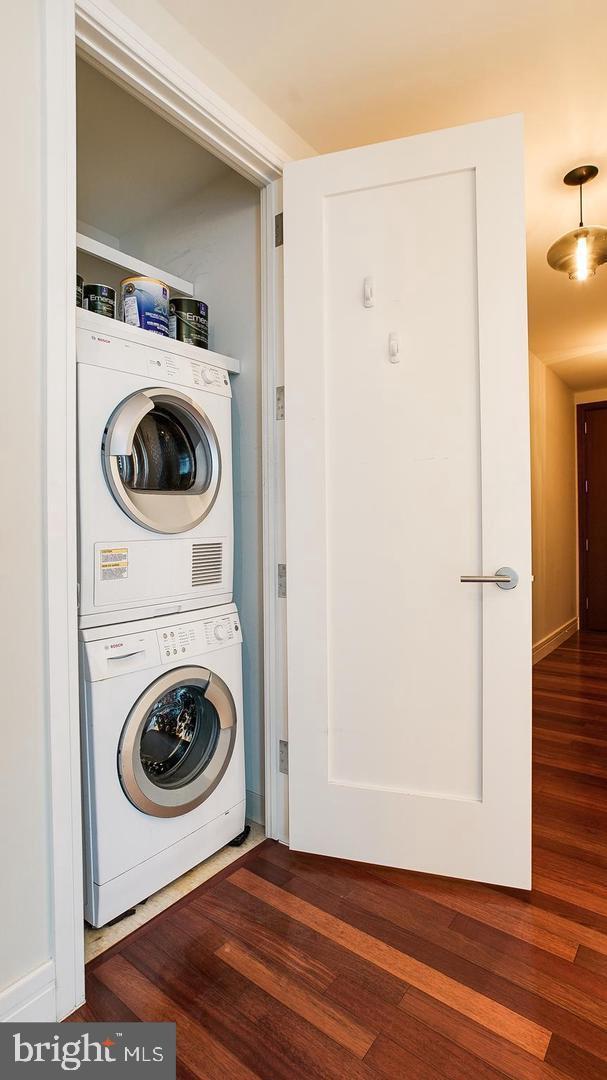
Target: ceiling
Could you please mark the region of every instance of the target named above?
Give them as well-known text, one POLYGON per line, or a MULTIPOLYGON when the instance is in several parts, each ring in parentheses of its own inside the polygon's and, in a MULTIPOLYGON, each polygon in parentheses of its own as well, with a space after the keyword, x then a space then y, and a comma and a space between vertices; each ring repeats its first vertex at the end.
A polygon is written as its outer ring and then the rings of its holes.
POLYGON ((382 0, 372 8, 346 0, 326 0, 321 4, 301 4, 300 0, 258 0, 254 5, 235 0, 162 0, 169 13, 206 46, 304 139, 323 152, 515 112, 524 113, 526 130, 529 310, 531 348, 577 390, 607 385, 607 265, 586 283, 575 283, 547 267, 545 252, 555 238, 577 225, 576 192, 563 187, 562 175, 577 163, 596 163, 601 175, 586 190, 586 219, 589 224, 607 224, 607 105, 605 53, 607 6, 603 0, 514 0, 499 5, 482 0, 382 0))
POLYGON ((175 205, 185 201, 226 173, 230 174, 229 168, 127 92, 79 58, 77 64, 77 146, 78 150, 77 195, 79 221, 118 240, 167 210, 167 192, 175 205), (116 197, 116 191, 124 190, 126 185, 133 196, 120 202, 116 197))

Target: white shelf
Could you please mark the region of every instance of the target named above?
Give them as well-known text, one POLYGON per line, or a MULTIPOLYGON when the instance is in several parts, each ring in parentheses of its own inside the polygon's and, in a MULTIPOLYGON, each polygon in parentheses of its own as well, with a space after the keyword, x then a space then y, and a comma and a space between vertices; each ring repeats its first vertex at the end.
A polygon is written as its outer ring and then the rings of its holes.
POLYGON ((165 271, 117 249, 81 233, 77 233, 77 249, 99 258, 106 262, 123 269, 128 273, 133 273, 155 278, 165 282, 173 292, 188 296, 194 296, 194 288, 193 283, 165 271))
POLYGON ((240 373, 240 362, 232 357, 168 338, 125 323, 117 319, 112 319, 84 309, 76 308, 76 324, 78 328, 106 337, 120 338, 125 342, 146 346, 147 348, 159 350, 166 354, 185 356, 186 358, 221 368, 235 374, 240 373))

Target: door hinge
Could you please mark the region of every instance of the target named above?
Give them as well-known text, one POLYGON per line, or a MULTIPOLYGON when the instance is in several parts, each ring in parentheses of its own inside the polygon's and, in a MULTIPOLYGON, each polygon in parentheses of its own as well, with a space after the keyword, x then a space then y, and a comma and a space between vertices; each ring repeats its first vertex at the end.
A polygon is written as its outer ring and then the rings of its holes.
POLYGON ((283 212, 281 212, 275 215, 274 230, 275 247, 279 247, 283 245, 284 239, 283 212))
POLYGON ((277 421, 285 419, 285 390, 284 386, 277 386, 276 389, 275 414, 275 418, 277 421))
POLYGON ((587 538, 585 541, 585 549, 587 553, 589 550, 589 541, 587 538))
POLYGON ((586 610, 590 609, 589 608, 589 601, 588 597, 586 597, 585 604, 586 610))
POLYGON ((585 483, 585 493, 587 494, 589 489, 588 480, 586 480, 585 483))
POLYGON ((288 776, 288 742, 285 740, 279 740, 279 772, 288 776))
POLYGON ((286 598, 287 594, 287 571, 286 564, 278 564, 277 571, 277 592, 278 598, 286 598))
POLYGON ((584 434, 587 435, 587 421, 585 421, 584 424, 584 434))

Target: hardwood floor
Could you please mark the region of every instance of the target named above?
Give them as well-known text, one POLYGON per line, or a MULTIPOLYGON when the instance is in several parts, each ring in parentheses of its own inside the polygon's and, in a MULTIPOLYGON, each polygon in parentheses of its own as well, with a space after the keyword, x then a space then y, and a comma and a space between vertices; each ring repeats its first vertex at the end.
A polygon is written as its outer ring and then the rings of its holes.
POLYGON ((71 1020, 176 1020, 180 1078, 353 1078, 386 1077, 413 1080, 487 1080, 507 1077, 528 1080, 595 1080, 607 1078, 607 634, 577 634, 534 668, 534 889, 526 893, 293 853, 269 840, 87 965, 87 1003, 71 1020))

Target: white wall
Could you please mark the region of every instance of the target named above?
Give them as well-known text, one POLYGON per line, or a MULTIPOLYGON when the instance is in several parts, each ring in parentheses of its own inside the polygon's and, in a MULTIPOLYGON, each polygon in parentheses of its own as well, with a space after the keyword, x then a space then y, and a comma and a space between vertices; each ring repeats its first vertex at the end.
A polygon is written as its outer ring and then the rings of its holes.
POLYGON ((42 563, 42 449, 41 276, 41 0, 20 0, 3 20, 0 42, 0 98, 3 102, 3 144, 10 149, 10 166, 0 170, 0 204, 2 208, 2 293, 4 305, 2 361, 0 499, 0 571, 3 629, 0 653, 2 768, 0 788, 0 857, 2 866, 0 896, 0 991, 48 959, 50 953, 49 938, 48 759, 45 709, 44 586, 42 563))
POLYGON ((248 813, 260 821, 264 788, 263 703, 262 532, 260 306, 259 190, 231 171, 193 198, 172 206, 169 198, 165 213, 135 231, 120 237, 121 247, 151 263, 194 282, 196 296, 209 303, 209 347, 240 359, 241 373, 232 378, 235 528, 234 596, 240 612, 243 631, 243 669, 248 813))

